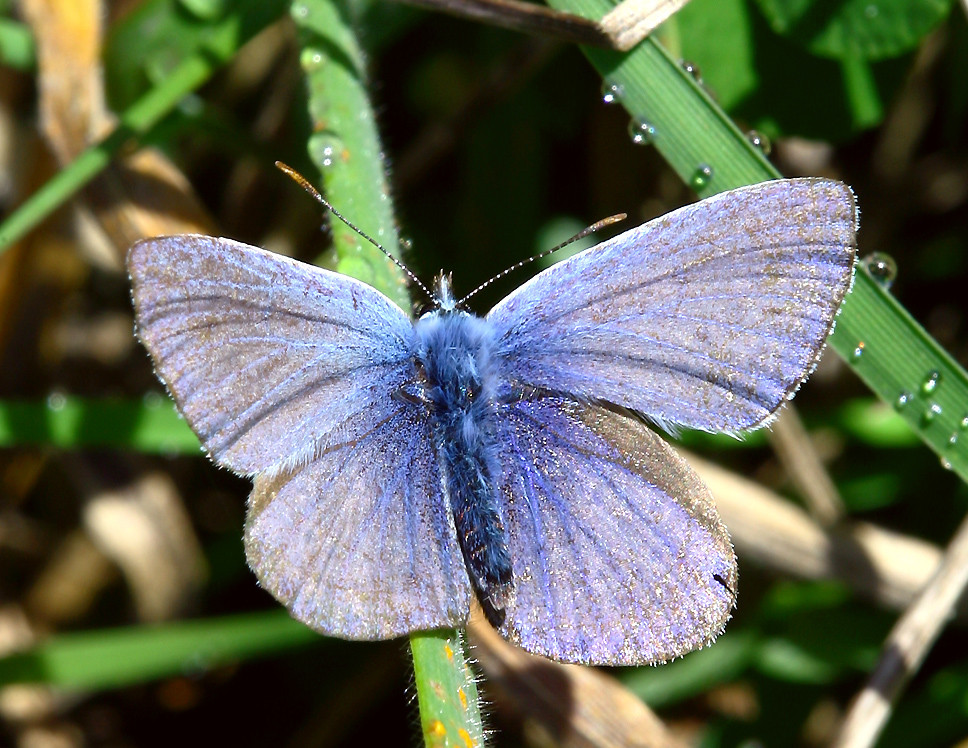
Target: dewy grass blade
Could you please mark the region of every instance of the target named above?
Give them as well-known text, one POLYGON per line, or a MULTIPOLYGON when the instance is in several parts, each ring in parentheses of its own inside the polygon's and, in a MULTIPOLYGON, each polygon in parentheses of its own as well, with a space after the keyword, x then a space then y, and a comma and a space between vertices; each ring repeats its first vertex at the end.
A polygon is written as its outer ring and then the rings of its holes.
MULTIPOLYGON (((293 4, 292 16, 300 32, 301 64, 306 80, 313 131, 308 144, 309 155, 321 173, 326 193, 335 207, 362 230, 396 256, 399 252, 399 241, 375 114, 369 100, 363 55, 350 24, 348 3, 309 0, 293 4)), ((329 223, 338 260, 336 270, 362 280, 380 290, 405 310, 410 309, 406 278, 390 260, 341 221, 330 216, 329 223)))
MULTIPOLYGON (((859 268, 852 293, 845 300, 829 343, 881 399, 897 408, 910 427, 939 456, 941 464, 968 481, 968 375, 905 311, 895 299, 859 268)), ((612 92, 612 98, 626 108, 632 121, 649 131, 649 139, 682 179, 703 196, 782 176, 687 72, 651 37, 625 55, 598 49, 583 50, 612 92)), ((551 5, 595 19, 605 14, 611 7, 607 0, 551 0, 551 5)), ((861 254, 876 251, 876 247, 863 248, 861 254)), ((858 197, 863 209, 864 195, 858 197)))
MULTIPOLYGON (((309 103, 314 132, 308 145, 311 158, 320 170, 328 199, 349 219, 395 254, 400 249, 374 113, 368 97, 362 53, 350 25, 348 3, 304 0, 293 5, 292 13, 301 35, 301 61, 309 89, 309 103)), ((411 634, 411 647, 421 719, 426 746, 483 745, 483 735, 477 695, 458 631, 446 630, 411 634)), ((338 260, 337 269, 373 285, 405 309, 411 308, 405 279, 400 270, 341 222, 330 220, 338 260)))

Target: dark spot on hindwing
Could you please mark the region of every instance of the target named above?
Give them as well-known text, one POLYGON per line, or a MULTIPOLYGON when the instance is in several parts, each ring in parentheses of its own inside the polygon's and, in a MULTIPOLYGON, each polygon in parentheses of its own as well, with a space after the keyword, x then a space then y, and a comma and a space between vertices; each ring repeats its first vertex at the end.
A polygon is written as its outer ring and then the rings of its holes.
POLYGON ((737 595, 736 591, 723 576, 715 572, 712 576, 713 576, 714 581, 718 582, 730 595, 735 602, 737 595))

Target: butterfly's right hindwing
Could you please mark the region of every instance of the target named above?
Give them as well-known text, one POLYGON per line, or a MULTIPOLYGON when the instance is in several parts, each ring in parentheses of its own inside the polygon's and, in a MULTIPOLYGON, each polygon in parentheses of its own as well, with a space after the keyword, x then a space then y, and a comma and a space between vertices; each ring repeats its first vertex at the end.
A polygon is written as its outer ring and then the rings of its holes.
POLYGON ((497 496, 514 573, 514 588, 499 630, 507 639, 531 652, 566 662, 603 665, 637 665, 667 661, 710 643, 722 631, 735 603, 737 571, 733 549, 708 491, 693 470, 653 431, 636 419, 595 405, 538 393, 499 407, 502 475, 497 496))
POLYGON ((401 402, 388 418, 357 423, 324 447, 319 457, 305 466, 273 476, 256 476, 244 533, 247 558, 263 586, 288 607, 293 616, 322 633, 352 639, 383 639, 425 629, 463 626, 469 610, 470 586, 447 502, 442 493, 441 477, 428 420, 412 404, 401 402))

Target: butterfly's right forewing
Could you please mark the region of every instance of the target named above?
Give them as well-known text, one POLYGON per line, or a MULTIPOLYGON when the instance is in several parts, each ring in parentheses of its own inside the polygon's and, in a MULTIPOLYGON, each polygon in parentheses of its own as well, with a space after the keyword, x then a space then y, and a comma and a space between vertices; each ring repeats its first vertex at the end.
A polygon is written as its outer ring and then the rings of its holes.
POLYGON ((572 257, 537 275, 496 305, 487 316, 497 335, 496 353, 511 384, 567 393, 579 399, 601 400, 637 411, 660 424, 734 433, 764 424, 792 394, 816 364, 838 309, 851 284, 857 230, 855 201, 848 186, 828 179, 790 179, 762 183, 722 193, 652 221, 572 257))
POLYGON ((388 417, 393 405, 389 396, 412 377, 413 326, 401 310, 383 295, 361 282, 230 240, 203 236, 149 238, 133 246, 128 256, 139 336, 152 355, 158 376, 165 382, 186 419, 216 462, 246 475, 304 461, 313 456, 316 442, 335 427, 364 413, 375 421, 388 417))

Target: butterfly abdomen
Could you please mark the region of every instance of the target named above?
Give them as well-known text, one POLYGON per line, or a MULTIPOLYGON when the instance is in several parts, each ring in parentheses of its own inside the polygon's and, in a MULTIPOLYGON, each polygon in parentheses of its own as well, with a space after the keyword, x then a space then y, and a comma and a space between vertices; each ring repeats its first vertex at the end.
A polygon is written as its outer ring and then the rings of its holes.
POLYGON ((435 439, 459 542, 471 580, 482 606, 492 622, 499 623, 511 588, 512 574, 503 521, 498 511, 495 493, 499 470, 497 459, 499 448, 495 435, 493 390, 494 376, 491 354, 491 333, 481 319, 459 311, 438 311, 425 316, 416 324, 420 344, 418 362, 425 375, 426 399, 432 411, 435 439))

